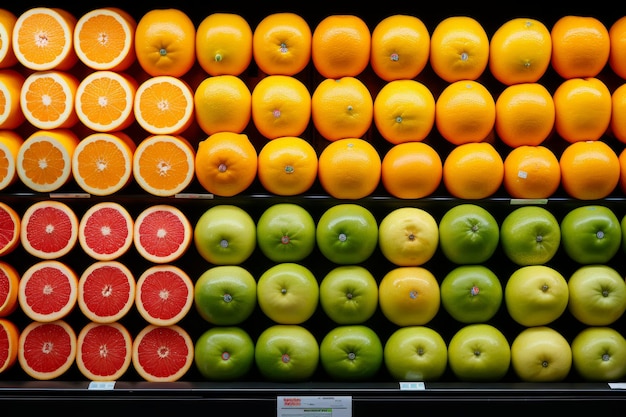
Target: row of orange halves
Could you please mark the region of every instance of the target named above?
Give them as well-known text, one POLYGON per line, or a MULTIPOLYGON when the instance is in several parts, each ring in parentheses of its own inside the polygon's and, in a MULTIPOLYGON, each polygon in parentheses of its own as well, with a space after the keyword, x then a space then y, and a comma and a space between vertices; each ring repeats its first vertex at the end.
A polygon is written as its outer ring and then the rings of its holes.
POLYGON ((110 7, 94 9, 78 17, 61 8, 34 7, 17 16, 8 10, 0 10, 0 25, 6 33, 0 63, 4 67, 19 63, 32 70, 69 69, 79 60, 92 69, 125 70, 136 60, 149 75, 183 76, 197 62, 209 75, 240 74, 253 62, 266 74, 296 75, 312 62, 319 73, 328 79, 359 75, 370 64, 377 75, 386 80, 415 78, 429 62, 435 73, 448 82, 464 79, 477 79, 488 68, 502 84, 538 81, 550 65, 562 78, 591 77, 598 75, 607 64, 622 78, 626 78, 626 17, 607 24, 592 16, 564 15, 550 28, 536 18, 516 17, 505 22, 490 35, 480 22, 469 16, 451 16, 437 23, 431 31, 418 16, 397 14, 384 17, 372 28, 356 14, 330 14, 312 27, 303 16, 290 12, 279 12, 268 15, 254 27, 241 15, 233 13, 215 13, 205 16, 197 26, 184 10, 174 8, 149 10, 142 16, 134 16, 122 9, 110 7))

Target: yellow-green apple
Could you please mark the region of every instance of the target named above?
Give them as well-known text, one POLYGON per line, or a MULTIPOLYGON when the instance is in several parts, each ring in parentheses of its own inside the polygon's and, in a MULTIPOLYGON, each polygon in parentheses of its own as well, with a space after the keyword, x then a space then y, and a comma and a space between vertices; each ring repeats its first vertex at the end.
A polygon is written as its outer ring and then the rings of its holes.
POLYGON ((546 265, 529 265, 518 268, 511 273, 505 285, 504 296, 506 308, 512 319, 523 326, 529 327, 536 326, 545 326, 560 318, 567 308, 569 297, 569 290, 567 280, 558 270, 546 265))
POLYGON ((564 251, 575 262, 586 265, 608 263, 617 253, 622 243, 622 230, 620 221, 615 213, 607 207, 602 205, 584 205, 572 209, 561 219, 561 240, 564 251))
POLYGON ((511 353, 509 342, 503 333, 492 325, 485 323, 472 323, 464 326, 454 333, 448 344, 448 364, 453 374, 461 381, 499 381, 506 375, 510 367, 511 353))
POLYGON ((240 324, 250 317, 257 305, 257 283, 253 275, 246 269, 239 265, 220 265, 209 268, 202 273, 194 285, 194 303, 200 316, 211 324, 231 326, 240 324))
POLYGON ((378 245, 384 257, 396 266, 419 266, 424 264, 433 257, 437 249, 439 241, 439 233, 437 221, 430 213, 423 209, 415 207, 402 207, 391 210, 380 222, 378 234, 378 245))
POLYGON ((311 331, 301 325, 275 324, 263 330, 259 335, 255 344, 255 364, 261 375, 269 381, 280 382, 291 382, 308 380, 316 372, 319 362, 319 343, 311 331))
POLYGON ((316 230, 316 243, 322 255, 332 262, 338 264, 358 264, 363 262, 371 256, 377 247, 378 243, 378 223, 372 212, 367 208, 357 203, 340 203, 325 210, 317 221, 316 230))
POLYGON ((431 271, 421 266, 414 267, 395 267, 384 275, 379 284, 379 307, 384 316, 392 323, 399 326, 424 325, 431 321, 437 314, 441 304, 439 283, 431 271))
POLYGON ((493 318, 500 308, 503 300, 503 287, 497 275, 487 265, 470 265, 459 265, 447 273, 440 285, 441 303, 444 309, 456 320, 463 323, 479 323, 486 322, 493 318))
POLYGON ((334 381, 364 381, 372 379, 378 372, 383 362, 383 345, 380 338, 372 328, 364 325, 357 324, 355 325, 344 325, 333 328, 327 332, 320 343, 320 363, 325 371, 334 381))
POLYGON ((591 326, 609 326, 623 315, 626 310, 626 282, 623 276, 614 268, 608 265, 583 265, 574 271, 568 279, 569 295, 568 311, 581 323, 591 326))
POLYGON ((330 270, 323 278, 319 285, 319 299, 322 309, 331 320, 338 324, 346 325, 364 323, 372 317, 378 307, 378 284, 372 273, 366 268, 360 265, 339 265, 330 270))
POLYGON ((623 334, 618 331, 614 328, 605 326, 591 326, 583 329, 575 336, 571 343, 573 359, 573 366, 579 376, 588 381, 617 381, 623 379, 626 375, 626 339, 623 334))
POLYGON ((546 326, 526 327, 518 333, 511 344, 511 365, 518 378, 524 382, 559 382, 564 380, 569 374, 572 367, 572 351, 568 340, 556 329, 546 326))
POLYGON ((454 206, 446 211, 439 222, 439 246, 448 260, 457 264, 481 264, 490 259, 498 247, 499 241, 500 227, 495 217, 484 208, 476 204, 467 203, 454 206))
POLYGON ((520 266, 547 264, 555 256, 559 248, 561 240, 561 231, 559 221, 548 209, 538 206, 522 206, 515 209, 506 215, 500 226, 500 244, 505 254, 511 261, 520 266))
POLYGON ((250 372, 254 365, 254 357, 255 345, 253 340, 245 329, 235 326, 215 326, 202 333, 195 343, 194 354, 194 359, 197 369, 205 379, 217 381, 234 381, 244 377, 250 372))
POLYGON ((315 222, 311 214, 303 207, 294 203, 277 203, 265 209, 256 222, 257 232, 257 244, 262 253, 273 262, 298 262, 310 255, 315 248, 315 222))
POLYGON ((447 368, 448 356, 446 343, 440 333, 430 327, 422 326, 405 326, 397 329, 390 335, 384 345, 383 358, 386 369, 393 379, 399 381, 435 381, 441 379, 447 368))
POLYGON ((308 320, 316 311, 319 301, 319 285, 315 276, 309 268, 297 263, 286 262, 273 265, 263 272, 257 281, 257 303, 263 313, 277 324, 301 324, 308 320))
POLYGON ((219 204, 208 209, 200 216, 194 228, 194 243, 199 254, 210 263, 217 265, 237 265, 242 263, 250 257, 256 248, 256 226, 254 220, 249 213, 239 206, 228 204, 219 204))

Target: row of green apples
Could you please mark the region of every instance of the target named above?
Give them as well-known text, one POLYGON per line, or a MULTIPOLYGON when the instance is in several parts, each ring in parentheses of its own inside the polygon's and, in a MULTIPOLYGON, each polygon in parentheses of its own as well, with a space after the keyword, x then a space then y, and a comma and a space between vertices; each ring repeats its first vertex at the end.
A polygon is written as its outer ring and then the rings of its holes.
POLYGON ((619 218, 616 210, 602 204, 587 204, 571 208, 560 218, 542 205, 521 205, 508 212, 500 221, 486 208, 476 203, 464 202, 447 209, 439 219, 426 209, 409 205, 395 208, 376 217, 370 208, 356 202, 340 203, 326 208, 317 219, 304 207, 294 202, 281 202, 267 207, 256 220, 243 208, 236 205, 222 204, 211 207, 198 218, 194 232, 194 241, 200 255, 213 265, 240 264, 249 258, 257 247, 273 262, 297 262, 307 258, 317 247, 326 259, 336 264, 358 264, 366 262, 378 248, 387 260, 397 266, 420 266, 431 260, 439 248, 448 260, 456 264, 479 264, 487 262, 499 247, 511 262, 519 266, 546 264, 562 249, 571 260, 579 264, 604 264, 610 262, 624 246, 626 217, 619 218))

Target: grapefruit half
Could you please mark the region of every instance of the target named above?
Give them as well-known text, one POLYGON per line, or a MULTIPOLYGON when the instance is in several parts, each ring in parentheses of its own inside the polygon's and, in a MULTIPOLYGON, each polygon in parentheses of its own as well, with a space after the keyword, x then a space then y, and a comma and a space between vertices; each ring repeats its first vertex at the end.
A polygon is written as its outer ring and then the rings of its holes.
POLYGON ((193 231, 191 223, 182 211, 172 205, 159 204, 147 208, 140 213, 135 220, 134 224, 133 241, 136 249, 142 257, 151 262, 160 264, 173 262, 181 257, 189 247, 193 236, 193 231))
POLYGON ((6 255, 12 252, 17 247, 20 242, 20 230, 21 220, 19 214, 10 206, 0 201, 0 256, 6 255))
POLYGON ((18 271, 11 265, 3 261, 0 261, 0 317, 5 317, 14 312, 18 305, 18 292, 20 277, 18 271))
POLYGON ((67 322, 61 320, 48 323, 34 321, 27 325, 22 331, 19 337, 18 362, 25 373, 36 380, 50 380, 60 377, 71 367, 75 360, 77 347, 77 340, 75 332, 67 322))
POLYGON ((42 259, 55 259, 65 255, 73 249, 78 239, 78 218, 72 209, 63 202, 49 200, 37 201, 26 209, 21 221, 20 240, 25 250, 32 255, 42 259))
POLYGON ((17 362, 19 338, 19 328, 11 321, 2 317, 0 320, 0 374, 9 369, 17 362))
POLYGON ((100 323, 90 322, 83 327, 77 337, 77 344, 76 363, 79 370, 86 378, 92 381, 115 381, 122 377, 130 367, 132 356, 132 338, 128 330, 120 323, 100 323))
POLYGON ((133 220, 129 212, 120 203, 108 202, 101 202, 90 207, 82 216, 79 224, 78 235, 79 243, 83 250, 91 257, 100 261, 106 261, 115 259, 125 254, 133 242, 133 220))
POLYGON ((133 274, 127 266, 117 261, 97 261, 86 268, 78 282, 78 297, 77 301, 79 308, 85 317, 96 323, 111 323, 123 319, 134 305, 136 285, 133 274))
POLYGON ((140 277, 137 282, 135 298, 135 304, 139 313, 148 323, 161 326, 169 326, 177 323, 186 316, 193 304, 194 298, 194 284, 190 277, 181 269, 173 265, 156 265, 147 269, 140 277))
POLYGON ((194 357, 194 344, 189 334, 181 327, 177 325, 167 326, 157 326, 150 324, 138 333, 133 342, 132 360, 133 366, 140 376, 149 382, 175 382, 185 375, 193 363, 194 357))

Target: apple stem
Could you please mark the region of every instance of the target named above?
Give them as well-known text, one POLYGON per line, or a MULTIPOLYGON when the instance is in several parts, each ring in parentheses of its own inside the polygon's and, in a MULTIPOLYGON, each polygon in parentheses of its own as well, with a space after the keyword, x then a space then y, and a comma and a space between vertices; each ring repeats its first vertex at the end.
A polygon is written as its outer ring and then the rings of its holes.
POLYGON ((224 302, 228 303, 232 301, 233 298, 231 294, 224 294, 223 298, 224 302))
POLYGON ((229 352, 223 352, 221 356, 222 359, 224 360, 228 360, 230 359, 230 355, 229 352))
POLYGON ((220 246, 223 248, 225 248, 229 246, 228 241, 229 240, 223 239, 220 242, 220 246))
POLYGON ((338 239, 342 242, 346 241, 347 239, 347 237, 345 233, 340 233, 338 237, 338 239))
POLYGON ((597 238, 600 239, 604 238, 604 232, 602 231, 598 231, 596 234, 597 238))
POLYGON ((470 291, 470 293, 473 297, 474 296, 478 295, 480 291, 478 287, 477 286, 473 286, 470 291))
POLYGON ((353 352, 349 352, 348 355, 348 359, 351 360, 355 360, 356 358, 356 354, 353 352))
POLYGON ((290 240, 289 236, 285 235, 281 237, 281 243, 284 244, 289 244, 290 240))
POLYGON ((281 359, 283 363, 287 363, 290 362, 290 358, 289 354, 283 354, 281 358, 281 359))

